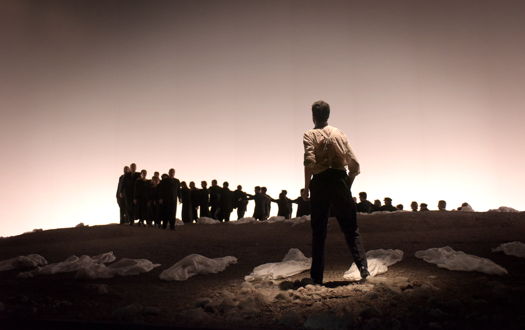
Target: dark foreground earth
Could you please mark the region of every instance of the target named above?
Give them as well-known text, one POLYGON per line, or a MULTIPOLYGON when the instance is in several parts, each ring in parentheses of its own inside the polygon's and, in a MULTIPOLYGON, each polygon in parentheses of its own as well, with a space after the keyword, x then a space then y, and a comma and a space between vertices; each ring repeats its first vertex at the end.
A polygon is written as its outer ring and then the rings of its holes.
POLYGON ((525 315, 522 303, 525 299, 525 259, 492 252, 492 248, 509 241, 525 241, 525 213, 488 213, 430 212, 417 214, 403 213, 358 216, 365 249, 392 248, 404 250, 405 258, 386 272, 364 283, 345 282, 342 275, 353 262, 336 222, 330 221, 327 242, 325 286, 294 287, 292 282, 308 276, 306 272, 283 281, 244 282, 244 277, 257 265, 281 260, 290 248, 297 248, 310 256, 310 229, 308 223, 293 226, 289 224, 189 225, 179 227, 173 232, 156 229, 113 225, 52 230, 0 239, 0 260, 33 253, 42 254, 50 263, 61 261, 72 255, 94 255, 111 251, 119 258, 144 258, 163 265, 146 274, 100 280, 79 280, 71 273, 51 275, 25 279, 16 278, 19 271, 0 272, 0 329, 131 329, 156 328, 302 329, 525 329, 525 315), (414 251, 447 245, 458 250, 490 259, 508 270, 508 276, 494 276, 473 272, 459 272, 442 269, 414 257, 414 251), (159 279, 160 272, 192 252, 212 258, 230 255, 238 258, 238 263, 217 274, 199 275, 182 282, 164 282, 159 279))

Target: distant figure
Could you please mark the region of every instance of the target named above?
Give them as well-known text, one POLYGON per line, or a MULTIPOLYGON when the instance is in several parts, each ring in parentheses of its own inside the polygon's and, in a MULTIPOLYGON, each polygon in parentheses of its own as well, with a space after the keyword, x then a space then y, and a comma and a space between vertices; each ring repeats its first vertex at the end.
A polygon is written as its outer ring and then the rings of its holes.
POLYGON ((160 173, 157 171, 155 171, 152 177, 152 179, 155 178, 159 180, 160 182, 160 173))
POLYGON ((446 209, 447 203, 446 205, 446 201, 442 200, 441 199, 438 203, 438 210, 441 211, 447 211, 446 209))
POLYGON ((398 204, 396 207, 397 210, 402 211, 404 208, 403 204, 398 204))
POLYGON ((264 197, 265 199, 264 204, 265 202, 264 213, 264 220, 266 220, 269 218, 271 209, 271 197, 267 195, 267 188, 265 187, 261 187, 261 193, 264 197))
POLYGON ((233 193, 229 188, 229 183, 224 181, 221 193, 219 219, 217 219, 221 221, 229 222, 231 213, 233 210, 233 193))
POLYGON ((357 212, 366 213, 372 213, 374 206, 371 202, 367 200, 367 193, 365 192, 360 192, 359 195, 360 202, 356 205, 357 209, 357 212))
POLYGON ((473 208, 466 202, 464 202, 459 208, 458 206, 458 211, 470 212, 474 212, 473 208))
POLYGON ((292 200, 292 202, 298 204, 297 210, 296 213, 296 217, 300 217, 311 214, 311 208, 310 199, 305 196, 305 190, 304 188, 300 190, 300 196, 294 200, 292 200))
POLYGON ((147 221, 148 225, 154 224, 155 227, 160 228, 161 226, 159 215, 160 209, 159 211, 159 207, 158 200, 159 200, 158 185, 160 182, 159 176, 153 176, 151 180, 150 179, 149 184, 148 191, 149 189, 148 198, 148 216, 147 221))
POLYGON ((279 199, 274 199, 270 197, 270 200, 278 204, 278 212, 277 216, 281 216, 285 218, 285 219, 289 219, 291 218, 292 206, 292 200, 290 200, 287 196, 287 192, 286 190, 282 190, 282 191, 279 195, 279 199))
MULTIPOLYGON (((145 226, 144 221, 148 220, 148 207, 147 207, 149 191, 149 183, 147 179, 146 180, 147 171, 143 169, 140 173, 140 177, 135 181, 134 196, 133 202, 135 206, 135 218, 139 220, 139 225, 145 226)), ((130 225, 133 225, 134 219, 130 220, 130 225)))
POLYGON ((124 180, 126 175, 130 170, 131 169, 127 166, 126 165, 123 169, 123 174, 119 177, 117 190, 116 195, 116 197, 120 212, 120 224, 124 224, 128 222, 126 215, 126 202, 124 188, 124 180))
POLYGON ((192 220, 197 220, 198 216, 198 207, 200 203, 200 191, 196 188, 195 184, 192 180, 189 184, 190 193, 191 197, 192 213, 192 220))
POLYGON ((182 210, 181 217, 183 222, 186 223, 192 223, 193 219, 193 215, 192 213, 193 209, 191 203, 191 192, 187 185, 185 181, 181 182, 181 188, 179 192, 179 197, 180 201, 182 204, 182 210))
POLYGON ((428 206, 426 203, 421 203, 420 206, 420 212, 422 212, 429 211, 428 206))
POLYGON ((177 203, 177 200, 174 201, 173 191, 170 179, 167 173, 161 176, 161 180, 157 187, 158 199, 159 212, 158 216, 161 223, 162 228, 167 229, 169 223, 171 231, 175 229, 175 215, 172 213, 174 208, 172 204, 177 203))
POLYGON ((381 210, 382 205, 380 200, 376 199, 375 201, 374 199, 374 203, 372 207, 372 212, 376 212, 381 210))
POLYGON ((234 208, 237 208, 237 219, 240 219, 244 217, 247 208, 248 198, 247 194, 243 191, 242 190, 242 186, 238 185, 236 190, 233 193, 233 204, 234 208))
POLYGON ((250 200, 254 200, 255 204, 253 216, 256 220, 260 220, 261 221, 266 220, 264 219, 265 213, 265 206, 266 198, 262 195, 260 186, 256 186, 254 189, 254 195, 248 195, 248 199, 250 200))
POLYGON ((220 207, 220 200, 222 188, 218 186, 217 181, 216 179, 212 180, 212 185, 209 189, 210 199, 210 205, 211 207, 210 214, 213 219, 218 219, 220 207))
POLYGON ((180 185, 180 181, 176 178, 175 177, 175 169, 171 168, 168 173, 171 192, 172 200, 168 201, 168 205, 171 207, 169 211, 170 212, 168 221, 169 221, 171 227, 171 223, 175 224, 175 220, 177 208, 177 201, 179 193, 180 185))
POLYGON ((346 136, 343 132, 327 123, 330 112, 330 106, 321 100, 312 104, 312 116, 315 127, 304 134, 303 138, 304 150, 305 194, 311 193, 311 202, 312 254, 311 277, 314 284, 323 284, 325 242, 329 210, 332 206, 351 253, 363 280, 369 275, 365 251, 361 242, 357 221, 356 206, 352 199, 351 187, 356 175, 360 172, 359 165, 351 149, 346 136), (349 174, 345 173, 348 166, 349 174))
POLYGON ((380 209, 380 211, 385 211, 392 212, 397 210, 392 204, 392 200, 390 197, 386 197, 384 200, 384 204, 380 209))
POLYGON ((419 206, 417 202, 415 201, 413 201, 410 206, 411 206, 412 213, 413 212, 418 212, 418 208, 419 206))
POLYGON ((140 173, 136 173, 136 164, 132 163, 130 166, 130 171, 125 174, 123 181, 123 186, 124 195, 126 206, 126 218, 131 225, 136 218, 134 212, 135 207, 133 201, 134 197, 135 181, 140 177, 140 173))
POLYGON ((210 217, 209 204, 209 191, 207 187, 207 182, 205 181, 201 181, 201 188, 199 191, 199 196, 198 200, 200 212, 200 217, 210 217))

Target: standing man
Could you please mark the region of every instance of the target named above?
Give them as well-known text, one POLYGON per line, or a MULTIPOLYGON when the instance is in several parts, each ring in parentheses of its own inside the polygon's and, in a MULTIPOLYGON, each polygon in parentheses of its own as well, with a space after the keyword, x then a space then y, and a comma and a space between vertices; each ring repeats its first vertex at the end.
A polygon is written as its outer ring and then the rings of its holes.
POLYGON ((262 221, 266 219, 264 219, 265 211, 265 204, 266 198, 262 195, 260 186, 256 186, 254 189, 254 195, 248 195, 248 199, 250 200, 254 200, 255 204, 253 216, 256 220, 262 221))
POLYGON ((201 187, 199 195, 199 201, 200 217, 210 217, 209 204, 209 191, 207 187, 207 182, 205 181, 201 181, 201 187))
POLYGON ((310 200, 309 198, 305 198, 305 192, 304 188, 300 190, 300 196, 294 200, 292 200, 293 203, 297 203, 298 205, 296 213, 296 217, 300 217, 311 214, 311 209, 310 200))
MULTIPOLYGON (((135 181, 134 196, 133 202, 135 206, 135 214, 134 218, 139 219, 139 226, 145 226, 144 221, 148 221, 148 210, 149 186, 150 184, 146 178, 147 172, 144 168, 140 173, 140 177, 135 181)), ((130 225, 133 225, 135 219, 131 219, 130 225)))
POLYGON ((177 201, 179 193, 180 185, 181 185, 179 180, 175 177, 175 169, 171 168, 168 173, 169 177, 170 188, 171 190, 172 200, 168 201, 170 202, 170 212, 168 221, 170 222, 170 227, 172 222, 175 223, 177 208, 177 201))
POLYGON ((360 192, 359 195, 360 202, 357 205, 357 211, 363 213, 372 213, 373 208, 373 204, 369 201, 367 199, 367 193, 365 192, 360 192))
POLYGON ((247 194, 243 191, 242 190, 242 186, 238 184, 237 189, 233 193, 234 207, 238 208, 237 209, 237 216, 238 216, 237 220, 238 220, 244 217, 247 208, 248 198, 247 194))
POLYGON ((231 190, 229 188, 229 183, 224 181, 223 186, 221 191, 220 208, 219 216, 218 220, 222 221, 229 222, 231 213, 233 210, 233 194, 231 190))
POLYGON ((200 203, 199 199, 200 197, 200 193, 199 189, 196 188, 195 182, 191 181, 189 184, 192 213, 192 220, 197 220, 198 216, 198 208, 200 203))
POLYGON ((365 251, 361 242, 357 221, 356 207, 351 194, 351 185, 360 171, 359 165, 351 149, 346 135, 340 130, 327 124, 330 113, 330 106, 325 101, 317 101, 312 106, 312 114, 315 127, 305 133, 303 137, 304 151, 305 185, 305 196, 310 192, 311 198, 312 257, 311 276, 313 283, 321 285, 323 281, 324 265, 324 252, 328 218, 330 206, 332 207, 351 253, 363 280, 369 275, 365 251), (350 173, 345 172, 347 167, 350 173))
POLYGON ((267 196, 267 188, 265 187, 261 187, 261 194, 264 198, 264 215, 263 220, 267 220, 270 216, 271 206, 271 198, 268 194, 267 196))
POLYGON ((123 173, 119 178, 117 190, 116 194, 117 202, 119 206, 120 212, 120 224, 124 224, 128 221, 126 217, 126 204, 124 192, 124 180, 126 175, 130 170, 131 169, 127 166, 126 165, 123 169, 123 173))
POLYGON ((220 209, 220 205, 221 191, 222 191, 221 187, 217 185, 217 180, 213 179, 215 180, 212 180, 212 185, 209 189, 210 203, 211 208, 210 212, 211 218, 216 219, 218 219, 220 209))
POLYGON ((140 177, 140 173, 136 172, 136 163, 132 163, 130 166, 130 171, 125 175, 123 180, 125 204, 126 204, 126 216, 128 223, 132 224, 132 222, 136 219, 134 209, 135 209, 133 201, 134 197, 135 181, 140 177))

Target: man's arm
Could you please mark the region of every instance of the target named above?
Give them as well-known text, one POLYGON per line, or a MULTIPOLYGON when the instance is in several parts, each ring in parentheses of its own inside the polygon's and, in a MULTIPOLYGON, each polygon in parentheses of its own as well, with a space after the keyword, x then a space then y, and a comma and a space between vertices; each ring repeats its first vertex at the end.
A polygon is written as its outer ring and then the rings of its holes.
POLYGON ((308 198, 309 196, 309 186, 311 181, 312 173, 311 169, 306 166, 304 168, 304 177, 305 181, 304 190, 304 198, 308 198))

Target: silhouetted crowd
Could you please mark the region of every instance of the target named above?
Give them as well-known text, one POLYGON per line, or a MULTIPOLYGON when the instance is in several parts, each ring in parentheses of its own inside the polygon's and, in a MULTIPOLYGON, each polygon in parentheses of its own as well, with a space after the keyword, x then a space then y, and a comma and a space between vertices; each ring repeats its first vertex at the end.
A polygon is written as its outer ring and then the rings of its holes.
POLYGON ((136 171, 136 163, 124 167, 124 172, 119 178, 116 196, 120 211, 120 223, 133 225, 137 220, 139 225, 174 229, 178 202, 182 204, 181 219, 184 223, 191 223, 201 217, 206 217, 226 222, 230 220, 231 213, 236 209, 237 219, 244 218, 249 200, 253 200, 255 204, 253 218, 260 221, 269 219, 272 201, 278 205, 278 215, 287 219, 291 218, 293 202, 298 205, 296 215, 298 217, 310 214, 310 200, 304 197, 304 188, 300 196, 292 200, 287 197, 287 191, 283 190, 277 199, 268 196, 266 187, 255 186, 253 195, 243 191, 242 186, 238 185, 236 191, 229 190, 229 182, 224 182, 222 187, 217 184, 217 180, 212 180, 209 189, 206 181, 201 181, 201 188, 197 188, 193 181, 188 184, 184 181, 180 182, 175 176, 175 171, 172 167, 167 174, 159 176, 159 172, 155 172, 151 179, 147 179, 147 170, 136 171))
MULTIPOLYGON (((380 200, 376 199, 373 204, 367 200, 367 192, 359 192, 359 203, 354 196, 354 201, 356 204, 357 212, 366 213, 370 213, 384 211, 391 212, 404 210, 403 204, 399 204, 395 206, 393 206, 391 197, 385 197, 383 206, 380 200)), ((426 203, 417 204, 419 202, 413 201, 410 206, 412 212, 421 212, 430 211, 426 203)), ((445 200, 440 200, 437 205, 438 211, 447 211, 447 204, 445 200)), ((461 210, 468 211, 472 211, 471 206, 466 202, 456 209, 459 211, 461 210)))

